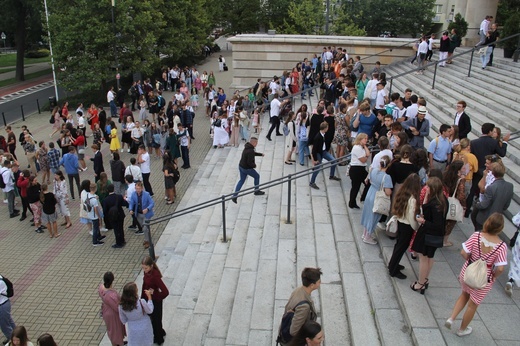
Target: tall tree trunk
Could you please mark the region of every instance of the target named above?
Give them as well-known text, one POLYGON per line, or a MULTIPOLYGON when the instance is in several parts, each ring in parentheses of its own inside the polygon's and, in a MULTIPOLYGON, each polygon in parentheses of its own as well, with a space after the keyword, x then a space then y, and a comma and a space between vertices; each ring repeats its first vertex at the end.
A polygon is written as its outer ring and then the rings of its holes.
POLYGON ((17 24, 16 23, 15 41, 17 49, 16 69, 16 73, 15 77, 17 81, 25 81, 24 68, 24 58, 26 39, 26 17, 27 13, 25 5, 20 1, 20 6, 17 13, 18 17, 17 24))

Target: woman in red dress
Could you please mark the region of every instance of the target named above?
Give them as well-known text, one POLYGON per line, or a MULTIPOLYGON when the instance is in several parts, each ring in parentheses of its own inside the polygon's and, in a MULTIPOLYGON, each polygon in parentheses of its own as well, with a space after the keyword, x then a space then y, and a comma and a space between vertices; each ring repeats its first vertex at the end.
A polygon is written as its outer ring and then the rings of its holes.
POLYGON ((98 122, 99 124, 99 119, 98 110, 95 104, 91 104, 90 108, 88 110, 88 122, 90 125, 92 131, 93 131, 95 130, 95 126, 98 122))
POLYGON ((291 85, 292 91, 291 89, 292 94, 294 94, 298 93, 299 89, 299 82, 300 78, 299 77, 299 73, 296 67, 294 67, 290 75, 291 81, 292 79, 291 85))

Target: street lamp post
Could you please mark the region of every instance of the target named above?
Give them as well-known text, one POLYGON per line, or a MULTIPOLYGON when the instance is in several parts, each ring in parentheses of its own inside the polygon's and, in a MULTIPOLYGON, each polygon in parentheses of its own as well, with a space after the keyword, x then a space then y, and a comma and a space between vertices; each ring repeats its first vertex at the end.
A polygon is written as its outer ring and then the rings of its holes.
POLYGON ((53 52, 52 46, 51 39, 49 24, 49 14, 47 4, 47 0, 44 0, 44 4, 46 17, 48 33, 49 47, 51 59, 51 62, 53 77, 54 86, 56 99, 57 103, 59 101, 59 97, 57 83, 55 68, 53 52))
POLYGON ((5 33, 3 32, 2 32, 0 37, 3 41, 4 51, 6 51, 6 38, 7 38, 5 33))
MULTIPOLYGON (((113 46, 115 63, 116 67, 116 76, 119 76, 118 65, 118 61, 116 45, 117 33, 115 21, 115 13, 114 15, 115 9, 115 0, 111 0, 112 8, 111 6, 112 21, 114 33, 114 41, 113 46)), ((120 82, 119 78, 116 77, 117 85, 117 91, 115 92, 118 92, 120 88, 120 82)))

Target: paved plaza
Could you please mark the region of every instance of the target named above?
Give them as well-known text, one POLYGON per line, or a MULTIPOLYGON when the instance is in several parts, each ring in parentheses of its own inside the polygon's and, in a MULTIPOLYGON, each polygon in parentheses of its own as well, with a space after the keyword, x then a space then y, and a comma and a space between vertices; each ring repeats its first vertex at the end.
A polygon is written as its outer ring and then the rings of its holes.
MULTIPOLYGON (((450 332, 443 326, 460 291, 457 277, 463 262, 460 245, 472 232, 471 222, 466 218, 452 233, 451 240, 455 246, 437 251, 428 291, 423 296, 408 288, 418 275, 418 262, 403 258, 407 280, 396 280, 389 277, 386 267, 394 242, 378 231, 379 245, 368 245, 361 241, 360 210, 347 209, 346 199, 350 190, 350 179, 345 176, 345 167, 338 167, 339 182, 328 180, 328 171, 320 173, 316 182, 320 190, 310 189, 308 176, 292 182, 291 223, 286 223, 288 184, 267 189, 265 196, 248 195, 226 205, 227 243, 222 242, 222 211, 219 205, 198 211, 152 227, 159 265, 171 294, 164 302, 164 327, 167 333, 165 345, 262 345, 273 345, 284 306, 292 290, 301 283, 300 272, 306 266, 320 266, 324 273, 320 289, 312 294, 325 335, 324 345, 519 345, 520 331, 516 326, 520 316, 518 290, 509 299, 503 290, 507 275, 502 276, 479 308, 472 324, 473 334, 462 339, 454 334, 460 323, 461 315, 450 332)), ((99 315, 101 303, 96 291, 104 273, 109 269, 117 276, 113 286, 120 291, 126 282, 135 280, 140 288, 142 280, 140 261, 148 252, 142 248, 142 237, 126 231, 127 246, 122 249, 111 249, 113 234, 108 232, 106 246, 93 248, 87 230, 78 223, 79 203, 72 200, 73 226, 58 239, 35 233, 29 223, 7 218, 7 205, 0 206, 3 224, 0 228, 0 272, 14 281, 13 315, 17 324, 25 325, 32 340, 45 331, 53 334, 60 345, 110 345, 103 322, 99 315)), ((190 152, 191 170, 181 170, 181 179, 177 186, 178 196, 176 203, 169 207, 162 198, 163 182, 160 159, 153 159, 151 180, 155 195, 157 217, 233 192, 238 176, 237 166, 243 148, 212 149, 208 133, 209 122, 200 108, 195 119, 195 140, 190 152)), ((284 165, 285 137, 274 137, 272 142, 265 140, 269 120, 265 114, 257 150, 266 156, 255 160, 263 182, 298 172, 308 167, 284 165)), ((47 115, 28 117, 26 123, 38 140, 47 139, 50 128, 47 115)), ((217 85, 225 88, 227 95, 231 95, 232 56, 224 51, 230 72, 216 73, 217 85)), ((198 70, 219 71, 215 56, 198 70)), ((107 170, 109 154, 105 145, 102 150, 107 170)), ((124 151, 121 159, 127 164, 131 155, 124 151)), ((93 180, 92 169, 80 175, 93 180)), ((243 188, 253 186, 249 178, 243 188)), ((21 123, 13 126, 17 134, 21 123)))

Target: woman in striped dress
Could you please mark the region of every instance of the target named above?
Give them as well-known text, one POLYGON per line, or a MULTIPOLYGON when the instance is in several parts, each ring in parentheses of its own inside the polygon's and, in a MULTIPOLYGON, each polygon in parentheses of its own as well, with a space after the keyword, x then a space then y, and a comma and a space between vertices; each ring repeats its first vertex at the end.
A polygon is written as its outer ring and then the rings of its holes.
POLYGON ((463 248, 461 255, 466 259, 459 276, 459 280, 461 284, 462 292, 454 306, 452 314, 449 319, 445 322, 445 326, 450 329, 453 322, 466 305, 468 306, 464 314, 460 328, 457 332, 458 337, 468 335, 472 332, 472 328, 468 326, 472 320, 477 309, 486 295, 491 290, 496 278, 502 274, 507 264, 507 245, 500 239, 499 235, 502 231, 504 227, 504 218, 502 214, 498 213, 493 213, 484 224, 482 232, 474 232, 467 241, 462 244, 463 248), (487 265, 488 284, 483 289, 473 289, 466 285, 464 281, 464 275, 468 266, 468 260, 473 262, 480 258, 486 261, 487 265))

